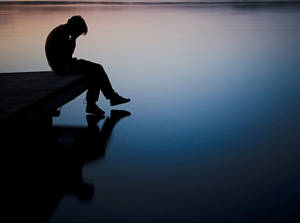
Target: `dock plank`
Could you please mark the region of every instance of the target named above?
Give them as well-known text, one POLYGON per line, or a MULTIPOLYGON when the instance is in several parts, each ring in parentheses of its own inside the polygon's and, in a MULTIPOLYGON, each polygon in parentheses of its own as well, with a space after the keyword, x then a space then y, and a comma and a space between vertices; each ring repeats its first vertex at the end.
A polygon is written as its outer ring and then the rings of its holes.
POLYGON ((73 99, 82 93, 87 89, 87 76, 82 74, 62 75, 56 75, 55 73, 48 71, 41 72, 8 73, 0 73, 0 125, 2 130, 7 127, 25 125, 47 112, 54 110, 60 107, 73 99))

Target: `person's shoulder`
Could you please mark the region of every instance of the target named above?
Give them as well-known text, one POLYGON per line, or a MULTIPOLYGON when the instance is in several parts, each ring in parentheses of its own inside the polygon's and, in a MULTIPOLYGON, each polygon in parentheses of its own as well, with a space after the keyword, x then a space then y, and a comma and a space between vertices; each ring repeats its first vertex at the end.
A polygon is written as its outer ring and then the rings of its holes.
POLYGON ((65 25, 60 25, 56 27, 49 33, 56 34, 62 34, 66 33, 66 30, 65 25))
POLYGON ((60 25, 56 27, 48 34, 46 42, 48 43, 46 44, 50 44, 52 42, 59 42, 68 40, 69 36, 69 35, 66 29, 65 25, 60 25))

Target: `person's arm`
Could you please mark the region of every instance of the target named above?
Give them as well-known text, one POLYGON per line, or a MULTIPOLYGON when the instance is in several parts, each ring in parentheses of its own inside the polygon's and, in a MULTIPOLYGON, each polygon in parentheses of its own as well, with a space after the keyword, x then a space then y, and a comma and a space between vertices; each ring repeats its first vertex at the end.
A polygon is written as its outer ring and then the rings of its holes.
POLYGON ((66 41, 65 55, 67 59, 68 57, 70 61, 71 60, 76 46, 76 39, 72 39, 72 38, 66 41))

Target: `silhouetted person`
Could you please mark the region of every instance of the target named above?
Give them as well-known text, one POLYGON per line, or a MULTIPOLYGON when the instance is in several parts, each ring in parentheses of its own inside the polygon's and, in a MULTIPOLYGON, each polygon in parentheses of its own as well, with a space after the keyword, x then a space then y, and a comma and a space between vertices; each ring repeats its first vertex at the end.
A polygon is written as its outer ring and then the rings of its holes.
POLYGON ((86 108, 86 112, 98 115, 104 114, 104 111, 99 108, 96 103, 99 97, 100 89, 107 100, 109 98, 111 106, 112 106, 129 102, 130 99, 122 97, 116 92, 115 92, 103 67, 99 64, 80 59, 74 58, 72 56, 76 46, 76 38, 83 34, 86 35, 88 31, 87 25, 81 16, 72 16, 66 24, 60 25, 51 31, 47 38, 45 48, 48 64, 55 73, 59 74, 80 73, 84 73, 88 74, 89 85, 86 97, 87 104, 86 108))

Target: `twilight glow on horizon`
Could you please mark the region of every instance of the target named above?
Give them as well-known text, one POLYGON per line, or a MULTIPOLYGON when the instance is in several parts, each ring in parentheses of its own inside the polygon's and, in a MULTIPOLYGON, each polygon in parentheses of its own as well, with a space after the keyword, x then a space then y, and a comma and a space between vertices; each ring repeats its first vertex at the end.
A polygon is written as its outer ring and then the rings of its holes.
POLYGON ((105 2, 150 2, 176 2, 190 2, 201 3, 201 2, 205 3, 209 3, 228 2, 236 2, 241 3, 246 2, 244 3, 255 2, 299 2, 299 0, 255 0, 251 1, 245 0, 0 0, 0 2, 100 2, 98 3, 105 2))

